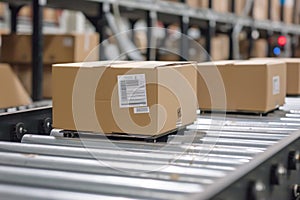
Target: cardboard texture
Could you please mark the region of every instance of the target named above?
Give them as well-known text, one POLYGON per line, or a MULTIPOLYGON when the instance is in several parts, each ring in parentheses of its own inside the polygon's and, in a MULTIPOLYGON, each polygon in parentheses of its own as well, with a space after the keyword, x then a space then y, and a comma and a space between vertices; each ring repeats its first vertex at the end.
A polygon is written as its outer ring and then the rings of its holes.
POLYGON ((286 93, 288 95, 300 95, 300 59, 298 58, 277 58, 269 57, 266 57, 262 58, 250 58, 253 60, 271 60, 274 62, 286 62, 287 74, 286 80, 287 78, 286 93))
MULTIPOLYGON (((62 63, 73 62, 81 62, 88 58, 87 62, 88 61, 95 61, 99 60, 99 54, 97 49, 93 50, 99 43, 99 38, 98 34, 68 34, 56 35, 48 34, 44 36, 43 60, 44 64, 62 63), (92 51, 91 55, 88 54, 92 51)), ((11 34, 9 35, 2 35, 2 41, 1 56, 2 62, 18 64, 30 64, 32 61, 31 49, 32 47, 31 35, 11 34)))
MULTIPOLYGON (((13 69, 15 73, 18 77, 26 90, 31 96, 32 92, 32 65, 26 64, 19 64, 17 65, 12 65, 12 69, 13 69)), ((43 68, 44 71, 43 72, 43 97, 46 98, 52 98, 52 65, 44 65, 43 68)))
POLYGON ((284 17, 283 21, 286 23, 293 23, 293 18, 294 18, 293 14, 294 2, 293 0, 285 0, 284 5, 283 3, 284 9, 284 14, 283 18, 284 17))
POLYGON ((121 133, 153 136, 161 134, 175 129, 179 126, 186 125, 194 122, 196 118, 196 89, 197 83, 195 66, 191 63, 175 62, 162 62, 154 61, 152 62, 123 62, 119 63, 99 62, 93 62, 69 64, 61 64, 53 66, 53 127, 61 129, 108 133, 121 133))
MULTIPOLYGON (((44 22, 53 23, 59 23, 59 12, 56 11, 58 10, 51 8, 44 8, 43 11, 43 20, 44 22)), ((19 17, 27 18, 31 19, 32 17, 32 7, 30 6, 23 6, 20 10, 18 14, 19 17)))
POLYGON ((280 0, 273 0, 271 6, 271 20, 276 21, 280 21, 280 0))
POLYGON ((266 39, 259 39, 254 41, 254 44, 252 52, 252 56, 257 57, 265 57, 267 55, 268 47, 268 43, 266 39))
POLYGON ((208 63, 200 63, 198 66, 199 75, 198 73, 198 101, 200 110, 213 110, 222 111, 245 112, 254 112, 265 113, 275 109, 284 104, 286 92, 286 66, 284 62, 277 62, 262 60, 251 61, 232 61, 208 63), (217 73, 224 83, 214 84, 218 80, 216 75, 217 73), (224 94, 225 92, 226 96, 219 94, 224 94))
POLYGON ((2 94, 0 98, 0 108, 5 108, 18 106, 27 105, 31 103, 31 100, 24 88, 17 77, 13 72, 9 65, 7 64, 0 64, 0 82, 1 82, 0 86, 0 90, 2 94))
POLYGON ((1 1, 0 6, 0 19, 3 19, 5 16, 7 8, 7 4, 6 3, 2 3, 1 1))
MULTIPOLYGON (((229 0, 221 0, 223 1, 216 0, 212 0, 212 9, 217 12, 225 13, 229 12, 229 0)), ((209 8, 209 0, 187 0, 186 3, 190 6, 196 8, 209 8)))
POLYGON ((254 0, 253 14, 253 18, 255 19, 262 20, 268 19, 268 0, 254 0))
MULTIPOLYGON (((235 13, 240 16, 244 15, 244 11, 246 0, 239 0, 234 2, 235 4, 235 13)), ((229 3, 232 4, 232 1, 229 3)))
POLYGON ((228 59, 229 57, 229 37, 226 35, 218 35, 214 37, 213 37, 211 41, 211 56, 212 60, 221 60, 228 59))
POLYGON ((287 69, 287 95, 300 95, 300 59, 296 59, 296 58, 294 59, 284 59, 285 63, 286 61, 287 69))

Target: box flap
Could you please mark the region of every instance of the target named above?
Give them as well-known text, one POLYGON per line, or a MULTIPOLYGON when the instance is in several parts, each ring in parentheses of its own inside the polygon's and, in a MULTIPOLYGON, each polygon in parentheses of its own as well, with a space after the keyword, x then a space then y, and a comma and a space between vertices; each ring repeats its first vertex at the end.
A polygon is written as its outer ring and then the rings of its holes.
POLYGON ((232 60, 223 60, 219 61, 215 61, 209 62, 198 63, 197 67, 198 66, 229 66, 235 63, 235 62, 239 62, 238 61, 232 60))
POLYGON ((101 67, 113 67, 111 66, 127 63, 131 61, 97 61, 95 62, 84 62, 72 63, 56 64, 51 65, 54 67, 82 67, 92 68, 101 67))
POLYGON ((269 59, 256 59, 252 60, 243 61, 239 62, 233 64, 235 65, 242 66, 249 66, 249 65, 253 66, 270 65, 277 64, 281 64, 285 63, 285 62, 281 60, 269 59))
POLYGON ((159 61, 139 61, 135 62, 132 62, 122 63, 115 65, 114 66, 114 62, 111 66, 113 68, 147 68, 152 69, 160 67, 175 66, 179 66, 183 65, 192 64, 192 62, 177 62, 159 61))
POLYGON ((300 58, 283 58, 279 60, 284 60, 284 62, 289 63, 296 64, 300 64, 300 58))

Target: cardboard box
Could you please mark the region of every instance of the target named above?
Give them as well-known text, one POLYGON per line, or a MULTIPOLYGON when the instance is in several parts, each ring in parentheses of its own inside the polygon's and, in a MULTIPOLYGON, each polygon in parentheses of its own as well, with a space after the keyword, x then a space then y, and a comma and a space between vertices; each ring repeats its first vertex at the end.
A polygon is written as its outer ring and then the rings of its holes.
POLYGON ((286 93, 288 95, 300 95, 300 59, 298 58, 272 58, 266 57, 264 58, 250 58, 253 60, 271 60, 274 62, 284 62, 286 63, 287 71, 287 75, 286 80, 287 78, 286 93))
MULTIPOLYGON (((45 7, 44 9, 43 7, 43 20, 44 22, 53 23, 59 23, 59 13, 57 9, 49 8, 45 7)), ((32 7, 30 6, 23 6, 18 13, 18 16, 27 19, 31 19, 33 15, 32 11, 32 7)))
POLYGON ((229 57, 229 37, 226 35, 218 35, 214 37, 213 37, 211 41, 211 56, 212 60, 221 60, 228 59, 229 57))
MULTIPOLYGON (((237 1, 235 0, 235 13, 240 16, 244 15, 244 9, 246 4, 246 0, 237 0, 237 1)), ((231 0, 230 5, 232 5, 232 1, 231 0)))
POLYGON ((280 21, 280 14, 281 16, 280 9, 280 1, 278 0, 273 1, 275 0, 273 0, 271 3, 271 20, 276 21, 280 21))
MULTIPOLYGON (((32 93, 32 65, 26 64, 22 64, 24 65, 18 64, 20 65, 12 65, 12 67, 15 73, 18 77, 29 95, 33 94, 32 93)), ((44 65, 43 68, 43 81, 42 85, 43 91, 43 97, 46 98, 52 98, 52 66, 50 65, 44 65)))
POLYGON ((285 63, 286 61, 287 69, 287 95, 300 95, 300 59, 296 59, 296 58, 294 59, 284 59, 285 63))
POLYGON ((268 41, 265 39, 258 39, 254 41, 254 44, 252 52, 252 56, 257 57, 265 57, 267 55, 268 51, 268 41))
POLYGON ((177 62, 126 62, 113 63, 107 62, 95 62, 53 65, 53 127, 61 129, 108 133, 120 133, 144 135, 158 135, 175 129, 179 126, 185 125, 195 122, 197 109, 196 100, 196 87, 197 83, 195 66, 191 63, 177 62))
POLYGON ((268 19, 268 0, 254 0, 253 13, 253 18, 259 20, 264 20, 268 19))
MULTIPOLYGON (((212 0, 212 9, 217 12, 225 13, 229 12, 229 0, 221 0, 223 1, 217 0, 212 0)), ((190 7, 199 8, 209 8, 209 0, 187 0, 186 2, 190 7)))
POLYGON ((238 112, 254 112, 265 113, 274 109, 275 109, 284 104, 286 89, 286 66, 284 62, 276 62, 264 60, 252 60, 250 61, 228 61, 204 63, 200 63, 198 66, 199 75, 198 76, 198 102, 201 110, 237 111, 238 112))
POLYGON ((9 65, 7 64, 0 64, 0 90, 2 94, 0 98, 0 108, 5 108, 18 106, 27 105, 31 103, 31 100, 24 88, 17 77, 13 72, 9 65))
POLYGON ((6 14, 6 11, 8 7, 6 3, 2 3, 1 1, 0 6, 0 19, 4 19, 6 14))
POLYGON ((285 0, 283 5, 284 7, 284 20, 282 20, 286 23, 293 23, 293 18, 294 18, 293 14, 294 2, 293 0, 285 0))
MULTIPOLYGON (((99 54, 97 48, 99 40, 98 34, 62 34, 60 35, 48 34, 44 36, 43 60, 44 64, 62 63, 73 62, 83 62, 88 56, 88 61, 94 61, 99 60, 99 54), (91 51, 92 51, 92 55, 89 55, 91 51)), ((2 43, 1 56, 2 62, 18 64, 31 64, 32 60, 31 50, 32 46, 31 35, 12 34, 8 35, 2 35, 2 43)))

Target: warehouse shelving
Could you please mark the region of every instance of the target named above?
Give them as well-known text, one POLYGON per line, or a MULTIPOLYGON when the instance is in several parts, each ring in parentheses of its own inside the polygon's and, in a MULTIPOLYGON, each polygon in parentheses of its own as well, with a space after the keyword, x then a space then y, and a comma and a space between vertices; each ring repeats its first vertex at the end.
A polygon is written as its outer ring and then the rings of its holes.
MULTIPOLYGON (((269 38, 275 33, 292 36, 292 55, 294 55, 294 50, 297 44, 297 38, 300 34, 300 25, 288 24, 281 22, 276 22, 269 20, 256 20, 250 17, 245 17, 234 15, 234 0, 232 2, 232 13, 219 13, 210 9, 192 8, 182 2, 173 2, 154 0, 124 0, 120 1, 114 0, 76 0, 76 2, 69 0, 5 0, 1 1, 9 3, 12 15, 11 18, 11 32, 16 32, 18 10, 24 5, 29 4, 33 4, 33 37, 32 41, 33 45, 32 53, 33 67, 33 100, 40 100, 42 97, 42 90, 41 86, 42 78, 42 46, 43 42, 42 31, 42 12, 43 6, 82 11, 95 27, 97 32, 101 35, 100 42, 105 40, 104 27, 108 25, 105 15, 111 12, 111 5, 116 4, 119 6, 122 15, 130 19, 133 24, 138 19, 145 19, 149 28, 153 23, 153 14, 164 23, 168 24, 176 22, 180 22, 180 27, 183 34, 187 35, 188 29, 191 25, 198 25, 206 34, 206 49, 209 54, 211 50, 210 44, 211 38, 221 25, 228 25, 225 33, 230 36, 230 54, 229 59, 236 58, 233 53, 237 41, 237 37, 233 37, 233 33, 234 26, 238 24, 242 29, 247 31, 250 43, 249 48, 249 53, 251 51, 253 40, 251 36, 251 31, 256 30, 261 33, 261 37, 269 38)), ((182 38, 180 52, 183 58, 189 47, 182 38)), ((147 52, 147 59, 150 59, 150 47, 147 52)), ((147 33, 148 41, 151 37, 151 32, 147 33)), ((269 19, 271 11, 269 7, 268 12, 269 19)), ((271 55, 271 50, 269 47, 268 55, 271 55)), ((103 54, 99 57, 103 59, 103 54)), ((210 8, 212 4, 210 0, 210 8)), ((273 1, 269 1, 269 5, 273 1)), ((104 52, 100 50, 100 54, 104 52)))

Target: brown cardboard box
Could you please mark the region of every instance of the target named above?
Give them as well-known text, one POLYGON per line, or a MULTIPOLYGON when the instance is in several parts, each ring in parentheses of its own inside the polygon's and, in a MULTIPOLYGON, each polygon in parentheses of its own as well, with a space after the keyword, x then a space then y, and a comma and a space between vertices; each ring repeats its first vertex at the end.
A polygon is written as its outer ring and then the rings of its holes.
POLYGON ((218 35, 214 37, 213 37, 211 41, 211 56, 212 60, 221 60, 228 59, 229 57, 229 37, 226 35, 218 35))
MULTIPOLYGON (((26 64, 22 64, 24 65, 18 64, 20 65, 12 65, 12 67, 15 73, 18 77, 26 90, 31 96, 32 92, 32 65, 26 64)), ((52 66, 50 65, 44 65, 43 68, 44 69, 43 76, 43 97, 46 98, 52 98, 52 66)))
MULTIPOLYGON (((43 59, 44 64, 62 63, 73 62, 79 62, 83 61, 88 57, 88 61, 94 61, 98 60, 98 52, 97 47, 99 40, 98 34, 66 34, 56 35, 48 34, 44 36, 44 40, 43 59), (89 56, 89 54, 93 49, 92 55, 89 56)), ((2 43, 1 56, 2 62, 11 63, 29 64, 32 62, 31 47, 32 49, 31 35, 12 34, 10 35, 2 35, 2 43)))
MULTIPOLYGON (((212 3, 212 9, 217 12, 225 13, 229 12, 229 0, 213 0, 212 3)), ((196 8, 209 8, 209 0, 187 0, 186 3, 190 6, 196 8)))
MULTIPOLYGON (((269 8, 268 0, 254 0, 253 11, 253 18, 256 19, 260 20, 264 20, 268 19, 268 6, 269 8)), ((244 15, 244 11, 246 4, 246 0, 236 0, 235 3, 235 13, 238 15, 244 15)), ((271 18, 279 20, 280 14, 279 16, 278 10, 279 0, 274 0, 273 2, 272 0, 271 10, 272 10, 271 14, 271 18)), ((245 13, 248 15, 251 13, 245 13)))
POLYGON ((259 39, 254 41, 254 44, 252 52, 252 56, 257 57, 265 57, 267 55, 268 47, 268 43, 266 39, 259 39))
MULTIPOLYGON (((49 8, 45 8, 47 7, 43 8, 43 20, 44 22, 53 23, 59 23, 59 13, 57 9, 49 8)), ((20 10, 18 14, 18 16, 28 19, 31 19, 33 14, 32 13, 32 7, 30 6, 23 6, 20 10)))
POLYGON ((151 62, 124 62, 112 64, 108 62, 96 62, 65 64, 53 65, 53 127, 63 129, 110 133, 123 133, 145 135, 158 135, 175 129, 179 125, 186 125, 192 123, 196 117, 196 87, 197 83, 196 76, 196 70, 193 64, 189 63, 160 62, 155 61, 151 62), (127 100, 132 97, 128 104, 127 100))
POLYGON ((287 69, 287 95, 300 95, 300 59, 284 59, 285 63, 286 61, 287 69))
MULTIPOLYGON (((246 4, 246 0, 238 0, 236 1, 235 2, 235 13, 240 16, 243 15, 244 15, 244 9, 246 4)), ((229 3, 232 4, 232 1, 229 3)))
POLYGON ((254 0, 253 14, 253 18, 255 19, 262 20, 268 19, 268 0, 254 0))
POLYGON ((287 23, 293 23, 293 16, 294 18, 293 13, 294 1, 292 0, 285 0, 285 2, 283 6, 284 6, 284 22, 287 23))
POLYGON ((32 11, 31 6, 24 6, 19 10, 18 15, 18 16, 26 18, 31 18, 32 16, 32 11))
POLYGON ((264 60, 253 60, 249 61, 245 61, 235 62, 231 61, 208 63, 200 63, 197 68, 202 76, 198 75, 198 100, 200 109, 205 110, 220 110, 233 111, 256 112, 264 113, 272 110, 284 104, 286 89, 286 66, 284 62, 276 62, 264 60), (216 78, 217 70, 219 70, 219 75, 223 80, 224 87, 219 81, 219 85, 214 83, 219 80, 216 78), (224 94, 225 90, 226 97, 217 94, 224 94), (216 65, 216 68, 211 66, 216 65), (207 91, 213 91, 210 93, 207 91), (215 89, 218 90, 216 93, 215 89))
POLYGON ((0 6, 0 19, 4 19, 6 13, 5 13, 7 9, 8 8, 6 3, 2 3, 1 1, 0 6))
POLYGON ((13 72, 9 65, 7 64, 0 64, 0 90, 2 94, 0 98, 0 108, 5 108, 18 106, 27 105, 31 103, 31 100, 24 88, 17 77, 13 72))
POLYGON ((274 21, 280 21, 280 1, 278 0, 273 1, 275 0, 273 0, 271 3, 271 19, 274 21))
POLYGON ((300 59, 298 58, 270 58, 266 57, 264 58, 250 58, 253 60, 271 60, 274 62, 284 62, 286 63, 287 71, 287 75, 286 80, 287 78, 286 94, 289 95, 300 95, 300 59))
POLYGON ((59 23, 59 14, 58 10, 51 8, 44 8, 43 11, 43 19, 45 22, 54 23, 59 23))

